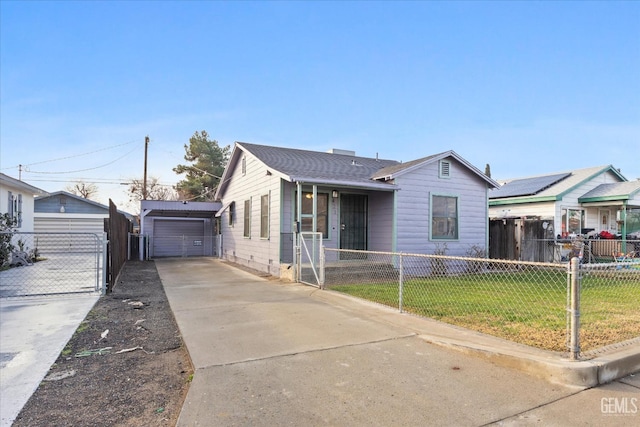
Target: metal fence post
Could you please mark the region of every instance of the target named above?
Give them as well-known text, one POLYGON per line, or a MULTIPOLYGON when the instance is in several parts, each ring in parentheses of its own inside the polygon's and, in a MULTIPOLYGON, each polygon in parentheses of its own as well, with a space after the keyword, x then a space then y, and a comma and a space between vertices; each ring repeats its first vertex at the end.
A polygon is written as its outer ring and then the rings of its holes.
POLYGON ((401 314, 403 311, 403 284, 404 280, 403 275, 403 258, 402 253, 400 253, 399 258, 399 310, 401 314))
MULTIPOLYGON (((299 244, 298 245, 294 247, 294 260, 295 264, 294 271, 295 275, 294 279, 296 282, 300 282, 301 274, 301 248, 299 244)), ((299 239, 298 237, 298 241, 299 243, 299 239)))
POLYGON ((102 295, 105 295, 107 291, 108 267, 108 234, 105 232, 102 239, 102 287, 102 295))
POLYGON ((580 291, 579 262, 579 258, 575 257, 571 259, 570 268, 571 281, 570 292, 570 312, 571 316, 570 327, 570 356, 571 360, 578 360, 580 355, 580 344, 579 340, 580 320, 580 291))
POLYGON ((319 285, 320 289, 324 289, 325 275, 325 253, 324 248, 321 243, 320 245, 319 252, 319 285))

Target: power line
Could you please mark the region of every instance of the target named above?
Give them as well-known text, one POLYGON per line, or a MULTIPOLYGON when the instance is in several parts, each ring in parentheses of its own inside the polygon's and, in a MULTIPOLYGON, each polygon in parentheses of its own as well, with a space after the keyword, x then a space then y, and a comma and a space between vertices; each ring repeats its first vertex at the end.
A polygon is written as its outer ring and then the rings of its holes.
MULTIPOLYGON (((84 178, 70 177, 66 179, 55 179, 33 178, 28 179, 29 182, 58 182, 63 183, 76 182, 80 182, 98 184, 130 185, 134 182, 129 179, 125 180, 93 178, 84 178)), ((170 184, 157 182, 155 185, 163 186, 168 187, 172 187, 176 184, 170 184)))
POLYGON ((25 172, 40 174, 65 174, 82 172, 94 170, 108 166, 127 156, 137 149, 135 148, 128 152, 112 161, 102 165, 90 168, 83 169, 71 171, 61 172, 52 172, 36 171, 32 171, 28 169, 25 169, 25 172))
POLYGON ((116 148, 136 143, 138 141, 131 141, 129 142, 115 145, 88 152, 83 153, 59 158, 41 161, 22 165, 17 165, 12 167, 8 167, 2 168, 2 170, 7 169, 13 169, 18 168, 21 166, 25 167, 53 162, 70 159, 85 156, 96 153, 116 148))
POLYGON ((197 167, 192 165, 193 166, 187 166, 188 168, 192 168, 197 170, 207 175, 209 175, 213 177, 218 179, 222 179, 221 177, 214 175, 209 172, 208 172, 197 167))

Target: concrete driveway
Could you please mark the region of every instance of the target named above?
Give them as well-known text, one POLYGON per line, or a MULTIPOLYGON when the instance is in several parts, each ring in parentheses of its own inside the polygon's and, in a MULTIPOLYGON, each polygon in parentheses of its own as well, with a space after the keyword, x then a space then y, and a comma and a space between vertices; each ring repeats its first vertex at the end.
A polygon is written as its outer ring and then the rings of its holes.
POLYGON ((100 297, 98 293, 91 294, 63 295, 42 297, 0 298, 0 426, 6 427, 10 426, 28 400, 35 391, 79 325, 100 297))
MULTIPOLYGON (((640 415, 633 405, 639 406, 640 377, 633 376, 594 389, 556 384, 494 362, 490 352, 484 359, 429 342, 442 324, 402 314, 368 303, 301 285, 266 280, 213 259, 157 259, 156 264, 172 309, 194 364, 195 375, 179 419, 179 426, 214 425, 360 425, 364 426, 413 425, 618 425, 622 422, 639 423, 640 415), (627 413, 620 413, 624 402, 627 413)), ((444 328, 453 338, 460 341, 479 337, 455 328, 444 328)))

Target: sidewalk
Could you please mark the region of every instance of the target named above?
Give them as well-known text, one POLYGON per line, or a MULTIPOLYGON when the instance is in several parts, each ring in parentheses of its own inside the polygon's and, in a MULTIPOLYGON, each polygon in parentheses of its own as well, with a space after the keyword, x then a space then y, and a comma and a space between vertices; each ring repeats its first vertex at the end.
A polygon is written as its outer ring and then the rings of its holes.
POLYGON ((573 362, 561 360, 551 353, 533 351, 529 348, 425 319, 403 314, 329 291, 320 291, 310 287, 267 280, 229 266, 218 260, 198 258, 157 260, 156 265, 172 309, 195 368, 195 375, 178 422, 180 426, 211 425, 546 425, 621 425, 640 422, 640 375, 630 376, 596 388, 589 388, 594 381, 619 376, 626 370, 640 369, 636 347, 599 361, 573 362))
POLYGON ((11 425, 22 408, 36 389, 78 326, 99 298, 99 293, 86 294, 51 296, 44 297, 0 298, 0 396, 0 427, 7 427, 11 425))

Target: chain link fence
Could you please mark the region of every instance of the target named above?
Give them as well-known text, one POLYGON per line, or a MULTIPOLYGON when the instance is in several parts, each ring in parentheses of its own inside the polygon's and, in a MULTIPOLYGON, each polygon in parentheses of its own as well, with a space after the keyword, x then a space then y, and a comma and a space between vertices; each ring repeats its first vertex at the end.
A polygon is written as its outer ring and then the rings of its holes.
POLYGON ((172 235, 170 236, 145 236, 149 242, 149 254, 151 258, 166 257, 184 257, 207 256, 216 256, 218 247, 217 240, 214 236, 192 235, 172 235))
POLYGON ((322 267, 323 263, 322 257, 324 254, 322 242, 322 233, 318 232, 302 232, 298 234, 300 246, 295 247, 296 255, 297 277, 300 282, 320 287, 324 281, 323 271, 322 267))
POLYGON ((11 297, 92 292, 102 291, 104 282, 103 274, 104 252, 103 236, 91 233, 37 233, 1 232, 0 237, 2 244, 0 260, 0 297, 11 297))
POLYGON ((539 348, 570 353, 577 358, 582 350, 582 358, 590 357, 604 347, 640 338, 640 264, 636 262, 600 264, 595 266, 578 265, 577 285, 582 287, 582 306, 577 311, 572 308, 571 287, 573 278, 568 263, 543 263, 499 260, 479 258, 363 251, 352 251, 324 248, 326 262, 324 266, 324 287, 395 308, 400 311, 427 317, 539 348), (572 341, 572 320, 579 319, 579 342, 572 341))
POLYGON ((580 304, 580 344, 585 358, 592 357, 612 347, 616 347, 622 344, 640 341, 640 258, 618 258, 614 262, 586 264, 580 266, 581 283, 580 304))

